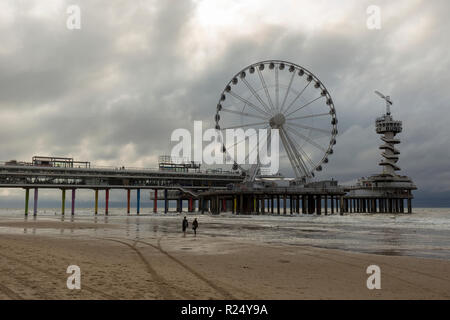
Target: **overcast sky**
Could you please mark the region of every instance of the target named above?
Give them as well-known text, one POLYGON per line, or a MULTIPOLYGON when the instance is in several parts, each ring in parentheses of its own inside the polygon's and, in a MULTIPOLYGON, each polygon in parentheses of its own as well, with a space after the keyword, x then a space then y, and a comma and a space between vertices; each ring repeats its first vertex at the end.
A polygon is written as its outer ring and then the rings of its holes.
MULTIPOLYGON (((218 0, 89 1, 59 0, 32 1, 0 0, 0 162, 13 159, 30 161, 33 155, 71 156, 79 160, 87 160, 97 165, 156 167, 158 155, 170 153, 170 135, 175 128, 192 128, 194 120, 203 120, 212 125, 217 101, 224 86, 237 71, 254 62, 269 59, 280 59, 294 62, 312 71, 325 84, 334 100, 339 121, 339 134, 335 151, 320 178, 334 178, 345 183, 380 171, 379 139, 374 130, 374 119, 385 111, 383 102, 372 92, 376 89, 391 95, 394 104, 392 112, 395 118, 403 121, 403 131, 399 136, 402 142, 399 146, 401 173, 412 177, 420 189, 415 193, 420 201, 432 194, 435 203, 450 202, 450 107, 450 60, 449 21, 450 2, 446 0, 346 1, 254 0, 250 1, 218 0), (70 30, 66 27, 67 7, 74 4, 81 8, 81 30, 70 30), (381 30, 368 30, 366 23, 368 16, 366 10, 369 5, 378 5, 381 9, 381 30)), ((0 206, 15 197, 22 199, 22 191, 0 190, 0 206)))

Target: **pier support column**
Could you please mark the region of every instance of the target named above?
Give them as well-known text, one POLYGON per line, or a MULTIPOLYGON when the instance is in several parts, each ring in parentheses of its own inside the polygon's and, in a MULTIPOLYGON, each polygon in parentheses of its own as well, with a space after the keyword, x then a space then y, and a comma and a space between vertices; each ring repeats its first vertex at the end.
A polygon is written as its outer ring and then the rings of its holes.
POLYGON ((315 202, 314 195, 310 195, 309 197, 308 195, 308 205, 309 207, 308 214, 314 214, 315 210, 315 202))
POLYGON ((130 209, 131 195, 131 190, 129 189, 127 189, 127 215, 131 214, 130 213, 130 209))
POLYGON ((139 216, 140 212, 140 191, 142 190, 138 189, 136 190, 137 204, 137 213, 139 216))
POLYGON ((273 194, 270 198, 271 213, 272 214, 274 214, 274 199, 273 194))
POLYGON ((37 215, 38 201, 38 188, 35 188, 34 191, 34 202, 33 215, 35 216, 37 215))
POLYGON ((265 196, 263 195, 261 199, 261 214, 263 214, 264 216, 265 212, 265 196))
POLYGON ((164 213, 168 213, 168 190, 166 189, 164 189, 164 213))
POLYGON ((290 213, 292 216, 294 208, 292 207, 294 206, 293 197, 294 196, 290 195, 290 213))
POLYGON ((236 214, 237 208, 237 200, 236 196, 233 195, 232 204, 232 213, 235 214, 236 214))
POLYGON ((66 190, 64 189, 60 190, 62 191, 61 209, 61 214, 64 215, 65 213, 65 206, 66 194, 66 190))
POLYGON ((25 190, 25 213, 26 217, 28 215, 29 207, 29 190, 27 187, 25 190))
POLYGON ((74 215, 75 213, 75 201, 76 193, 76 189, 72 189, 72 194, 71 209, 71 215, 74 215))
POLYGON ((205 203, 204 197, 200 197, 199 200, 199 211, 202 213, 200 214, 204 214, 205 209, 205 205, 204 201, 205 203))
POLYGON ((280 212, 280 197, 281 196, 277 195, 277 213, 279 216, 280 212))
POLYGON ((283 196, 283 214, 286 215, 287 211, 287 198, 286 194, 284 195, 283 196))
POLYGON ((106 189, 105 192, 105 215, 108 215, 109 213, 109 189, 106 189))
POLYGON ((240 195, 239 204, 239 214, 241 215, 243 214, 244 204, 244 199, 243 194, 240 195))
POLYGON ((303 195, 302 198, 302 214, 306 214, 307 212, 307 203, 306 196, 303 195))
POLYGON ((322 196, 318 195, 316 197, 316 213, 317 215, 321 215, 321 197, 322 196))
POLYGON ((95 211, 95 215, 99 214, 98 213, 98 194, 99 192, 97 188, 95 191, 95 205, 94 203, 95 211))
POLYGON ((344 200, 343 196, 340 196, 339 200, 340 208, 340 215, 344 215, 344 203, 343 199, 344 200))
POLYGON ((296 213, 299 214, 300 212, 300 195, 297 195, 296 198, 296 213))
POLYGON ((330 198, 331 210, 331 214, 334 214, 334 199, 332 195, 330 198))
POLYGON ((326 194, 324 197, 324 211, 325 215, 328 215, 328 198, 326 194))
POLYGON ((158 189, 154 189, 154 196, 153 211, 155 213, 157 213, 157 209, 158 193, 158 189))

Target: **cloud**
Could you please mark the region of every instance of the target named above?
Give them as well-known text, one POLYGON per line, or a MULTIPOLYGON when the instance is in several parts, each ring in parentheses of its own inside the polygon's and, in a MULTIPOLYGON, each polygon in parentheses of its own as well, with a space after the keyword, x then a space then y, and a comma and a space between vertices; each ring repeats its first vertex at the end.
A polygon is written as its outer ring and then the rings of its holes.
MULTIPOLYGON (((450 30, 450 23, 446 17, 450 4, 446 1, 378 1, 382 11, 382 29, 373 32, 366 28, 366 11, 369 1, 257 1, 253 2, 217 1, 80 1, 82 30, 66 30, 66 7, 74 1, 22 2, 2 1, 0 20, 0 36, 3 42, 0 51, 0 160, 14 159, 27 160, 37 154, 70 156, 102 165, 118 165, 155 167, 158 155, 170 152, 170 133, 177 128, 192 128, 194 120, 202 120, 211 126, 219 96, 225 85, 237 71, 254 62, 267 59, 282 59, 297 63, 313 71, 329 89, 336 106, 340 132, 335 150, 320 178, 336 178, 343 182, 381 171, 378 166, 380 141, 374 130, 374 119, 383 112, 383 102, 372 93, 377 89, 392 96, 394 117, 404 122, 404 132, 400 134, 400 168, 415 180, 420 189, 450 191, 450 158, 448 139, 450 135, 448 102, 450 98, 449 81, 450 58, 446 30, 450 30)), ((292 174, 290 168, 283 168, 283 173, 292 174)))

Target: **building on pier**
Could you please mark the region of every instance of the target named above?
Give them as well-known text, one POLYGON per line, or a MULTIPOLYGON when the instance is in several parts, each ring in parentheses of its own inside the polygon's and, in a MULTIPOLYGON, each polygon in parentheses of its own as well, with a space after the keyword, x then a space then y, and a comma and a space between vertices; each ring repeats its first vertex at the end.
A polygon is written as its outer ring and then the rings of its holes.
POLYGON ((397 163, 399 159, 400 152, 395 146, 400 144, 400 140, 396 138, 396 135, 402 132, 402 122, 394 119, 391 114, 390 107, 392 103, 389 96, 385 96, 378 92, 375 92, 386 101, 386 113, 375 120, 376 132, 381 135, 382 143, 379 148, 381 152, 382 159, 379 164, 382 168, 382 173, 359 179, 356 185, 346 189, 347 193, 344 199, 344 212, 364 212, 401 213, 405 212, 405 200, 407 201, 407 213, 412 213, 412 190, 417 189, 411 178, 395 173, 401 170, 397 163))
POLYGON ((199 201, 199 211, 203 212, 209 211, 213 214, 219 214, 222 212, 231 212, 234 214, 276 214, 280 215, 293 214, 315 214, 319 215, 324 214, 344 213, 343 201, 345 194, 344 189, 337 184, 336 180, 311 183, 302 186, 294 185, 286 187, 274 187, 269 184, 262 188, 249 186, 248 184, 237 184, 233 189, 223 190, 209 190, 198 195, 199 201))

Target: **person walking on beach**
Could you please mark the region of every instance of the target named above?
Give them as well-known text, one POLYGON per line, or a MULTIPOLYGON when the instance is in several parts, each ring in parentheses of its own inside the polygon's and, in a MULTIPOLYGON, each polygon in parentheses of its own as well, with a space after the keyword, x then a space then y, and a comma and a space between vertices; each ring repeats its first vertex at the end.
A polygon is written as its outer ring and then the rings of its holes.
POLYGON ((187 216, 185 216, 182 222, 182 230, 184 234, 184 236, 186 235, 186 231, 188 227, 188 221, 186 217, 187 216))
POLYGON ((196 218, 195 218, 192 224, 193 226, 194 234, 196 237, 196 231, 198 227, 198 222, 196 218))

